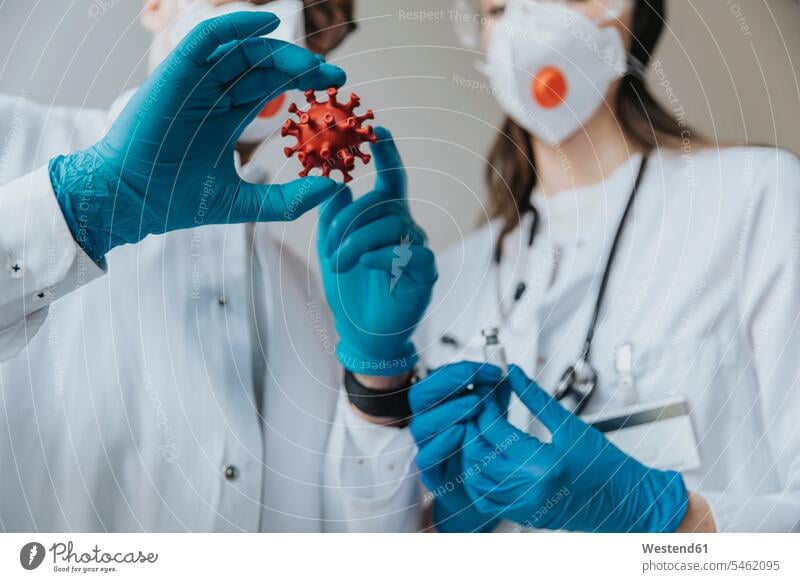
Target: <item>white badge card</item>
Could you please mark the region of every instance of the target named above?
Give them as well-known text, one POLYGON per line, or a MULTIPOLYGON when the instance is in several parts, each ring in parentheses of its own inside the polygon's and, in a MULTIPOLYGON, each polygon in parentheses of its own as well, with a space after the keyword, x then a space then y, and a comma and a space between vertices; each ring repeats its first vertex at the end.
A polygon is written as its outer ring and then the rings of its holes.
POLYGON ((695 433, 691 420, 690 410, 686 397, 680 396, 668 399, 633 405, 609 412, 581 417, 584 421, 601 431, 616 446, 627 454, 648 466, 662 470, 688 471, 698 468, 701 462, 695 433))

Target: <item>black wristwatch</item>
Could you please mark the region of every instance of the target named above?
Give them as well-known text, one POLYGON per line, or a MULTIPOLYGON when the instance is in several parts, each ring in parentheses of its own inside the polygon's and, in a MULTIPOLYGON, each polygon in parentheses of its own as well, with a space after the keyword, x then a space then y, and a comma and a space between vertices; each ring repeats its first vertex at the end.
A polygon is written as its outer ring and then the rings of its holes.
POLYGON ((416 373, 412 373, 407 384, 403 386, 389 390, 375 390, 361 384, 352 372, 345 370, 344 384, 350 402, 361 411, 369 416, 408 419, 412 414, 408 399, 408 392, 416 381, 417 377, 416 373))

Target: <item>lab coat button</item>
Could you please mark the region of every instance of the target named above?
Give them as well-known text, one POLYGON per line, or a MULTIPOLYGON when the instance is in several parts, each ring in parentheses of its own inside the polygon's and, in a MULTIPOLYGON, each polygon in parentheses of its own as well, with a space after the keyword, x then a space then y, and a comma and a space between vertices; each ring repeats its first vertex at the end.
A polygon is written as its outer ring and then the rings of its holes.
POLYGON ((238 476, 238 470, 234 465, 230 465, 224 468, 224 475, 226 479, 230 481, 235 480, 238 476))
POLYGON ((6 269, 10 272, 11 278, 22 278, 24 274, 24 267, 20 261, 9 261, 6 269))
POLYGON ((226 295, 221 294, 217 297, 217 301, 219 305, 224 306, 227 304, 227 300, 225 296, 226 295))

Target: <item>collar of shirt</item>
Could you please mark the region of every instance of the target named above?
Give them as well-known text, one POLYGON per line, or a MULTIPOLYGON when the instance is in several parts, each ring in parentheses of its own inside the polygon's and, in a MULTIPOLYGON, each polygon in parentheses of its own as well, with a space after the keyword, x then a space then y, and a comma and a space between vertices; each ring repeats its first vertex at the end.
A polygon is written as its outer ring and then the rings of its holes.
POLYGON ((604 181, 589 185, 572 188, 548 195, 543 194, 540 187, 535 188, 530 201, 539 213, 541 229, 559 243, 568 243, 586 239, 598 228, 616 227, 619 213, 629 195, 642 159, 641 154, 636 153, 614 170, 604 181))

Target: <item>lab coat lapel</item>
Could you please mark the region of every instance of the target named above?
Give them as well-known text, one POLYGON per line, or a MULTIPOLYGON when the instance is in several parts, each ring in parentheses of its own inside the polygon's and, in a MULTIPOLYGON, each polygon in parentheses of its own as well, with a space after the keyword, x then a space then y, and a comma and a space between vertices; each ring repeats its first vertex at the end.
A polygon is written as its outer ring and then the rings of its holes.
POLYGON ((322 503, 321 489, 323 460, 337 400, 340 380, 337 366, 332 350, 335 344, 334 329, 327 312, 327 306, 318 294, 316 283, 304 264, 269 235, 263 224, 256 229, 257 256, 266 280, 268 329, 266 394, 264 400, 265 468, 263 497, 266 505, 263 512, 262 531, 321 531, 322 503), (306 314, 295 320, 287 320, 285 314, 306 314))

